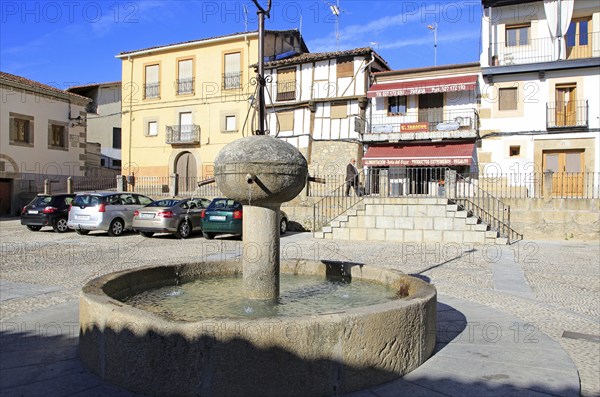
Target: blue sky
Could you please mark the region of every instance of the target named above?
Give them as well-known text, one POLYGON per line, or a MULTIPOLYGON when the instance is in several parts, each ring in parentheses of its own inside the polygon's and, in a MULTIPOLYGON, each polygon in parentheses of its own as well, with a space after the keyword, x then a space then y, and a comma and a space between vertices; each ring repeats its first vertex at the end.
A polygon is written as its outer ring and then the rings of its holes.
MULTIPOLYGON (((121 52, 240 32, 257 29, 256 7, 251 0, 221 1, 21 1, 3 0, 0 4, 0 70, 15 74, 63 89, 76 85, 120 80, 120 61, 114 57, 121 52)), ((437 22, 437 65, 479 61, 481 1, 391 1, 340 0, 339 44, 336 39, 336 19, 331 13, 329 5, 335 4, 336 0, 303 0, 299 1, 273 0, 271 18, 265 22, 267 29, 287 29, 300 28, 311 53, 371 46, 395 69, 430 66, 434 65, 434 33, 427 26, 437 22)), ((267 0, 259 0, 259 4, 266 8, 267 0)))

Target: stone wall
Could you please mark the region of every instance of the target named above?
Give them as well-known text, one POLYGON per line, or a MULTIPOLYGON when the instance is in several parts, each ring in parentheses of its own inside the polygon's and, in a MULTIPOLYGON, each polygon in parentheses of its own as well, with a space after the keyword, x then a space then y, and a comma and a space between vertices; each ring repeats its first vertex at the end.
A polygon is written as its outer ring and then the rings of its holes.
POLYGON ((357 142, 323 141, 313 141, 311 144, 312 146, 310 151, 309 168, 310 175, 322 176, 323 175, 345 175, 347 165, 353 157, 357 160, 357 167, 361 169, 362 152, 362 148, 357 142))

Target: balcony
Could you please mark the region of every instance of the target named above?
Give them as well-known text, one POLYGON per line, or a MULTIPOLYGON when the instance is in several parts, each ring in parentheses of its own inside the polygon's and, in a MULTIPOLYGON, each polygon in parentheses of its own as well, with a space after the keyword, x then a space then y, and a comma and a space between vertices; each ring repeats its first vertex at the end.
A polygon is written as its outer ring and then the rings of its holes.
POLYGON ((225 90, 238 89, 242 87, 242 72, 240 71, 238 72, 230 72, 222 74, 223 82, 222 89, 225 90))
POLYGON ((292 82, 287 82, 277 83, 277 101, 291 101, 296 99, 296 85, 295 81, 290 81, 292 82))
POLYGON ((188 78, 184 79, 178 79, 176 83, 177 83, 177 94, 180 95, 190 94, 194 94, 194 79, 192 78, 188 78))
POLYGON ((200 143, 200 126, 194 124, 190 125, 182 125, 166 126, 166 144, 176 145, 179 144, 196 144, 196 145, 200 143))
MULTIPOLYGON (((489 66, 504 66, 548 62, 559 60, 558 53, 558 42, 553 42, 551 38, 540 38, 538 39, 529 39, 527 44, 522 45, 516 42, 499 42, 490 44, 490 53, 489 66)), ((566 55, 562 58, 568 60, 592 58, 600 57, 600 52, 598 49, 598 45, 600 38, 600 32, 591 32, 585 35, 573 34, 568 35, 563 39, 566 43, 566 55)))
POLYGON ((159 81, 155 83, 149 83, 144 85, 144 98, 147 99, 155 98, 159 98, 160 85, 159 81))
POLYGON ((451 111, 427 110, 412 111, 402 115, 373 115, 367 130, 363 136, 363 142, 370 142, 401 141, 458 138, 476 138, 478 134, 478 115, 475 109, 464 109, 451 111))
POLYGON ((584 129, 588 128, 588 100, 577 100, 575 101, 564 101, 548 102, 546 106, 546 125, 547 129, 556 129, 575 128, 584 129))

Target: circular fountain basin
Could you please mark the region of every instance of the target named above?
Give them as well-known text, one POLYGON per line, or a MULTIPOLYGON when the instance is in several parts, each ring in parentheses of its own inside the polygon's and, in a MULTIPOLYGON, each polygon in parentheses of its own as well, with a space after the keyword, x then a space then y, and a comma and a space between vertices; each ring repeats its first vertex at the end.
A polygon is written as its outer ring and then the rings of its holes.
POLYGON ((157 314, 135 308, 121 301, 148 289, 210 276, 241 274, 241 261, 211 261, 189 264, 141 268, 109 274, 91 281, 83 288, 80 300, 80 355, 84 363, 101 378, 135 392, 159 396, 325 396, 347 393, 390 381, 415 369, 431 355, 435 345, 436 290, 433 286, 421 280, 393 270, 355 263, 299 260, 281 261, 281 273, 300 275, 318 275, 324 278, 344 276, 383 284, 393 289, 398 298, 377 304, 330 313, 290 317, 273 317, 242 319, 219 318, 188 322, 169 320, 157 314))

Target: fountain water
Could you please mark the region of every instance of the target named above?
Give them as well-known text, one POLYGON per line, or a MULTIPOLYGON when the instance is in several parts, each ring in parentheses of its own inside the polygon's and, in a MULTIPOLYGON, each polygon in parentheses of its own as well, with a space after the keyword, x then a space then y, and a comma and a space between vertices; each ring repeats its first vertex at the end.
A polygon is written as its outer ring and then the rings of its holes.
MULTIPOLYGON (((226 146, 215 159, 215 180, 224 195, 244 203, 243 258, 241 265, 234 261, 209 261, 173 266, 148 267, 109 274, 91 281, 83 288, 80 300, 80 355, 84 363, 102 378, 136 392, 160 396, 321 396, 342 394, 392 380, 416 368, 428 358, 435 346, 436 291, 434 287, 420 280, 395 271, 362 264, 301 260, 281 260, 278 221, 280 203, 293 199, 303 188, 308 177, 307 162, 296 148, 280 140, 264 135, 264 108, 261 109, 259 135, 240 139, 226 146), (235 276, 243 273, 243 292, 246 299, 273 307, 280 295, 280 273, 375 282, 389 289, 394 297, 371 305, 279 317, 211 317, 186 321, 180 318, 171 319, 125 304, 126 299, 156 288, 216 276, 235 276)), ((262 37, 264 10, 259 6, 259 37, 262 37)), ((261 52, 258 81, 263 85, 261 52)), ((171 292, 175 299, 182 293, 177 290, 171 292)))

